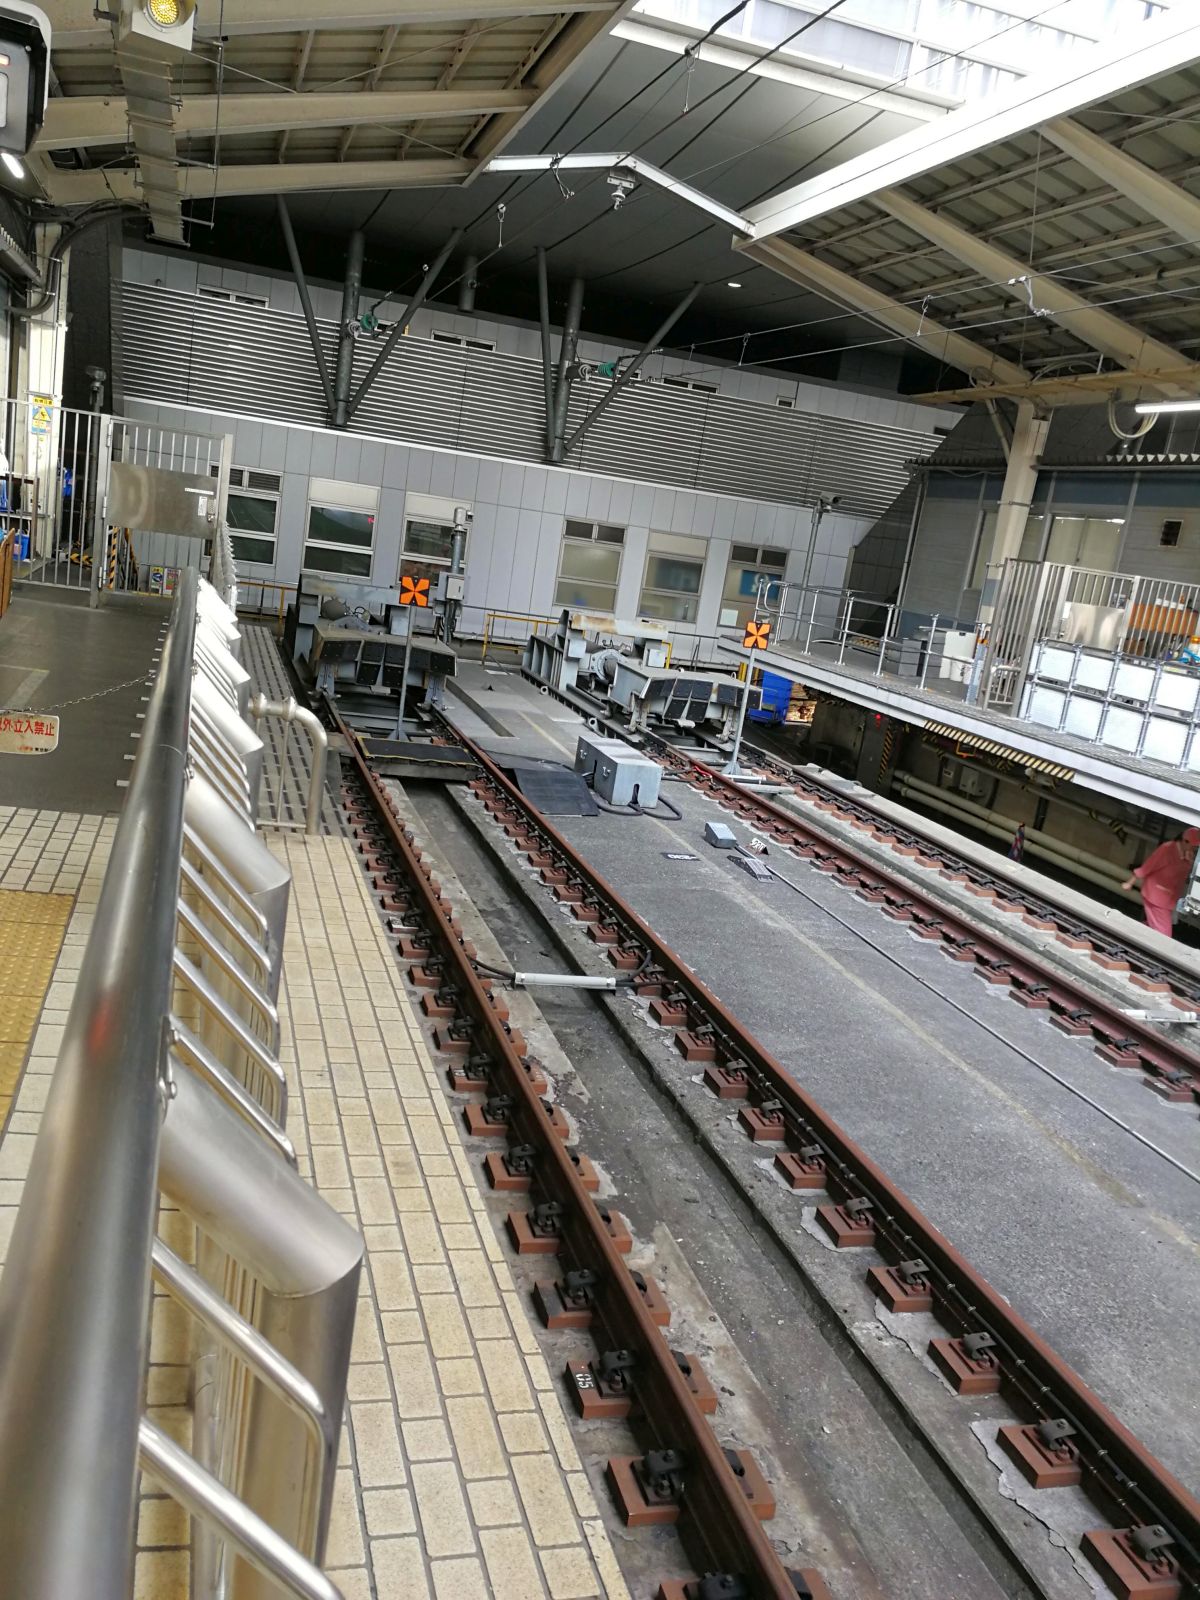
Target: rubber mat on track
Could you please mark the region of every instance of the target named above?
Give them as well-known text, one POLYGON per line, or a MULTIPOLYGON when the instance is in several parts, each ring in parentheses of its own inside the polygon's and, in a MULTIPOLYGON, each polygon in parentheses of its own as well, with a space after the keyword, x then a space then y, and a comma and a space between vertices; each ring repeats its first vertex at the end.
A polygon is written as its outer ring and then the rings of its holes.
POLYGON ((579 775, 565 768, 553 766, 539 767, 517 767, 513 773, 514 778, 526 798, 542 813, 548 815, 597 816, 599 809, 590 791, 579 775))

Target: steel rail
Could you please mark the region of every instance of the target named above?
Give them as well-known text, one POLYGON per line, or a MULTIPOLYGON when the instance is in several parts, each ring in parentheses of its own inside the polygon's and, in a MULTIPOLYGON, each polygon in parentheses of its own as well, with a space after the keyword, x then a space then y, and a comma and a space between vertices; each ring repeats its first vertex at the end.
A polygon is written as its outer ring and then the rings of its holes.
MULTIPOLYGON (((1033 951, 1024 949, 994 931, 971 923, 964 912, 953 908, 908 879, 891 874, 886 863, 859 850, 849 841, 834 840, 798 815, 666 745, 662 751, 668 762, 688 769, 694 787, 728 801, 734 809, 757 821, 778 843, 795 844, 826 859, 837 858, 850 865, 864 886, 894 889, 893 907, 905 904, 920 908, 927 921, 943 928, 957 944, 980 952, 983 966, 1008 972, 1017 982, 1019 992, 1048 1001, 1045 1007, 1075 1020, 1081 1030, 1091 1032, 1115 1051, 1123 1044, 1154 1076, 1166 1079, 1175 1071, 1188 1074, 1188 1090, 1200 1099, 1200 1053, 1158 1031, 1153 1025, 1132 1016, 1077 975, 1044 966, 1033 951)), ((911 846, 929 861, 944 864, 940 853, 914 836, 911 846)), ((864 820, 884 833, 899 835, 885 820, 864 811, 864 820)))
MULTIPOLYGON (((1180 966, 1122 942, 1118 936, 989 871, 872 810, 870 806, 819 783, 780 758, 751 744, 743 746, 763 773, 786 782, 806 798, 832 808, 841 815, 883 830, 905 848, 914 848, 1009 905, 1016 906, 1069 937, 1086 939, 1097 952, 1125 963, 1135 973, 1147 979, 1169 983, 1174 994, 1200 1008, 1200 981, 1180 966)), ((689 765, 698 776, 721 775, 713 768, 672 745, 659 734, 643 734, 641 739, 676 766, 689 765)))
MULTIPOLYGON (((528 821, 528 827, 621 930, 625 947, 640 950, 699 1014, 709 1020, 730 1064, 749 1070, 761 1099, 780 1103, 787 1113, 790 1147, 820 1146, 832 1192, 869 1200, 880 1253, 896 1263, 918 1257, 928 1265, 936 1311, 953 1331, 990 1333, 998 1347, 1002 1382, 1038 1419, 1067 1418, 1075 1428, 1081 1464, 1092 1490, 1106 1507, 1116 1507, 1131 1525, 1162 1524, 1175 1542, 1171 1552, 1192 1584, 1200 1584, 1200 1503, 1146 1448, 1083 1381, 970 1264, 859 1145, 824 1111, 788 1070, 739 1021, 606 880, 582 858, 568 840, 523 795, 484 750, 456 729, 453 735, 477 761, 491 787, 528 821)), ((771 807, 788 825, 804 831, 797 818, 771 807)))
POLYGON ((561 1253, 596 1275, 593 1310, 613 1346, 632 1351, 637 1361, 635 1384, 640 1417, 635 1423, 647 1448, 681 1451, 685 1486, 676 1529, 699 1570, 739 1574, 756 1600, 796 1600, 796 1587, 749 1504, 714 1433, 699 1409, 593 1199, 586 1189, 519 1054, 451 920, 451 913, 357 740, 332 706, 328 713, 346 739, 352 769, 381 828, 384 842, 416 900, 424 929, 435 942, 461 1013, 471 1022, 474 1043, 502 1070, 513 1105, 509 1118, 513 1140, 536 1146, 534 1185, 544 1199, 560 1205, 561 1253))

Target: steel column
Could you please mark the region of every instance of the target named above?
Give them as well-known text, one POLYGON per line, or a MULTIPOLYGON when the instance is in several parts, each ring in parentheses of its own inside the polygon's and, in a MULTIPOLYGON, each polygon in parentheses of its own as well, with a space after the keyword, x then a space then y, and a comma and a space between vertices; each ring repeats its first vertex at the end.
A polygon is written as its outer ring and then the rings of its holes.
POLYGON ((612 383, 609 389, 583 420, 563 447, 563 455, 569 455, 586 433, 617 396, 632 380, 647 357, 657 349, 670 331, 691 306, 703 285, 696 282, 688 291, 642 347, 629 365, 612 383))
MULTIPOLYGON (((1048 432, 1049 420, 1039 416, 1031 401, 1019 401, 1014 429, 989 560, 985 568, 984 594, 986 591, 986 570, 1018 555, 1036 487, 1040 455, 1048 432)), ((982 593, 978 616, 981 624, 990 621, 994 608, 993 602, 983 603, 982 593)))
POLYGON ((339 429, 347 426, 351 409, 349 403, 355 341, 350 331, 351 326, 357 319, 361 292, 365 237, 361 231, 355 231, 350 237, 348 248, 339 330, 339 339, 334 382, 334 411, 332 425, 339 429))
POLYGON ((545 248, 539 245, 536 252, 539 305, 539 318, 544 396, 544 438, 546 454, 549 458, 552 448, 554 404, 547 265, 545 248))
POLYGON ((421 283, 402 314, 397 320, 378 354, 347 404, 347 422, 356 412, 414 315, 424 304, 445 264, 461 239, 463 231, 460 227, 454 231, 427 270, 421 283))
POLYGON ((278 216, 313 350, 326 407, 327 421, 332 425, 335 413, 334 393, 304 272, 285 199, 281 193, 277 198, 278 216))
POLYGON ((578 276, 572 281, 569 289, 566 315, 561 336, 550 443, 550 458, 552 462, 562 462, 566 453, 564 443, 571 384, 571 368, 575 365, 586 282, 578 276))

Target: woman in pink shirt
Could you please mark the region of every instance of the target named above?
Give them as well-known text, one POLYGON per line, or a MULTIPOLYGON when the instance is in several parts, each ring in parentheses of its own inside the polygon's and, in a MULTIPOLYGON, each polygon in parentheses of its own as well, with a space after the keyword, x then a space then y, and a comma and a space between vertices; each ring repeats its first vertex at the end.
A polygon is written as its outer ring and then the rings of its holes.
POLYGON ((1155 849, 1141 866, 1135 868, 1122 887, 1128 890, 1140 885, 1146 921, 1150 928, 1168 937, 1172 936, 1176 904, 1187 888, 1200 840, 1200 828, 1188 828, 1180 839, 1165 842, 1155 849))

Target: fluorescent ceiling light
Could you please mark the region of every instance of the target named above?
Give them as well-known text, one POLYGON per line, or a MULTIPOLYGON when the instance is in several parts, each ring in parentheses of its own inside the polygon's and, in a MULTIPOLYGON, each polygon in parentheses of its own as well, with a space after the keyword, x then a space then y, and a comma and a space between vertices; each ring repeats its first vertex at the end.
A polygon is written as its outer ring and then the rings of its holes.
POLYGON ((1145 416, 1153 416, 1166 413, 1200 412, 1200 398, 1193 399, 1164 401, 1147 401, 1137 403, 1134 408, 1136 413, 1145 416))
POLYGON ((545 171, 620 170, 632 172, 643 181, 665 190, 729 226, 742 235, 748 235, 751 228, 744 217, 695 188, 634 155, 617 153, 575 154, 502 155, 492 158, 487 165, 487 172, 532 172, 545 171))
POLYGON ((26 171, 21 161, 12 153, 8 151, 1 151, 0 158, 8 172, 15 180, 22 181, 26 178, 26 171))
POLYGON ((727 287, 734 289, 740 289, 742 286, 741 282, 736 280, 729 280, 727 283, 727 287))

